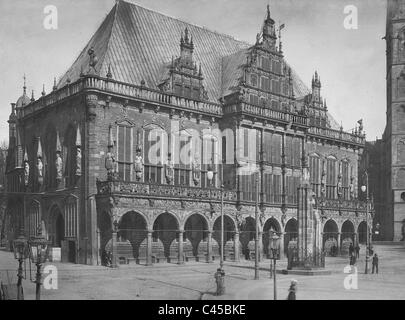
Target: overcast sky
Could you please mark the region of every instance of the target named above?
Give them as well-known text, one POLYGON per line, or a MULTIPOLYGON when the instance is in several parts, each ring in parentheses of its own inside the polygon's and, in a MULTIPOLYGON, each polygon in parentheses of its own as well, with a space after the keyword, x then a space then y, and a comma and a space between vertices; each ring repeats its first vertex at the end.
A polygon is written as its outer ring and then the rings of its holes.
MULTIPOLYGON (((386 96, 385 67, 385 42, 381 39, 385 34, 386 0, 270 0, 271 16, 275 21, 285 23, 286 27, 283 31, 283 45, 285 57, 306 84, 310 86, 312 75, 317 69, 322 81, 322 96, 327 99, 329 110, 338 122, 343 124, 345 131, 354 127, 358 119, 363 118, 368 141, 381 136, 385 126, 386 96), (355 5, 358 9, 358 30, 346 30, 342 24, 345 18, 344 9, 345 5, 355 5)), ((29 94, 35 89, 35 98, 39 96, 44 82, 47 93, 51 89, 54 77, 60 77, 71 65, 113 6, 116 0, 18 0, 8 1, 0 0, 0 140, 8 139, 8 126, 7 122, 11 107, 10 103, 15 102, 22 93, 24 72, 27 77, 27 85, 29 94), (54 5, 58 10, 58 30, 46 30, 43 26, 45 5, 54 5)), ((237 39, 253 43, 263 21, 269 0, 128 0, 150 9, 223 33, 231 35, 237 39)))

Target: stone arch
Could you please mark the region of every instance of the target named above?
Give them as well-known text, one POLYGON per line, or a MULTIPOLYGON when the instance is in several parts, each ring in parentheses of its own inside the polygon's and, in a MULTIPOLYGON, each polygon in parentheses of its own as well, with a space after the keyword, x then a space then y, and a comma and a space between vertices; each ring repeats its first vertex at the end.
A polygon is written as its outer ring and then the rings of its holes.
POLYGON ((199 213, 194 213, 189 215, 186 220, 184 224, 184 236, 183 240, 189 240, 192 246, 192 253, 194 257, 199 255, 198 249, 200 242, 206 242, 208 234, 209 226, 208 221, 205 216, 199 213))
POLYGON ((30 236, 34 235, 38 235, 39 227, 42 227, 41 223, 42 219, 41 210, 41 206, 40 202, 36 200, 32 200, 30 203, 28 214, 28 221, 29 229, 28 227, 29 234, 30 236))
POLYGON ((107 211, 103 210, 98 216, 97 222, 98 224, 98 229, 99 235, 98 239, 99 251, 99 256, 101 259, 101 264, 103 265, 107 265, 106 248, 107 245, 112 238, 112 220, 110 215, 107 211))
POLYGON ((281 230, 281 225, 276 218, 272 217, 268 219, 267 220, 263 227, 263 236, 262 240, 263 244, 263 251, 265 255, 269 255, 269 244, 270 230, 272 230, 276 231, 279 236, 282 231, 281 230))
POLYGON ((333 255, 333 256, 337 254, 338 246, 338 238, 339 230, 338 225, 334 219, 330 219, 325 222, 325 223, 323 227, 323 247, 327 255, 333 255))
POLYGON ((61 247, 62 245, 62 241, 64 240, 65 236, 65 224, 63 212, 60 207, 60 206, 56 204, 52 205, 49 211, 49 239, 53 247, 61 247))
POLYGON ((159 252, 153 252, 154 246, 152 248, 152 254, 159 256, 163 255, 167 258, 170 258, 170 246, 173 241, 174 240, 178 239, 178 233, 180 228, 180 224, 178 219, 176 215, 167 211, 158 215, 155 219, 153 223, 153 233, 152 237, 154 243, 160 243, 164 246, 161 248, 161 246, 155 246, 159 252), (163 248, 163 253, 161 251, 163 248))
POLYGON ((349 219, 345 221, 344 221, 341 227, 341 242, 340 246, 341 248, 341 252, 346 253, 348 252, 350 244, 355 244, 355 227, 353 222, 349 219))
POLYGON ((247 216, 241 226, 240 233, 240 239, 242 247, 241 246, 241 251, 247 260, 250 259, 250 253, 254 252, 255 248, 255 241, 254 243, 256 232, 256 223, 254 218, 250 216, 247 216))
POLYGON ((136 211, 130 211, 122 215, 119 221, 117 237, 118 239, 117 247, 118 257, 121 255, 120 251, 128 251, 128 249, 132 249, 133 258, 137 259, 141 256, 146 259, 146 254, 147 250, 142 250, 141 246, 145 241, 147 237, 148 227, 147 221, 143 214, 136 211), (145 255, 141 254, 139 253, 144 253, 145 255))
POLYGON ((298 235, 298 223, 297 219, 294 218, 290 218, 286 223, 285 225, 284 232, 285 233, 284 238, 284 248, 286 255, 290 246, 291 249, 293 247, 297 247, 298 235))
MULTIPOLYGON (((234 221, 228 214, 224 214, 224 244, 233 239, 236 232, 237 231, 235 222, 234 221)), ((212 244, 215 245, 215 242, 218 244, 219 248, 218 249, 220 253, 221 243, 221 216, 218 216, 215 220, 213 226, 213 239, 216 241, 212 244)), ((216 249, 213 247, 213 249, 214 253, 216 249)))
POLYGON ((357 230, 358 236, 358 240, 360 244, 366 244, 367 234, 367 226, 366 221, 363 221, 359 223, 357 230))

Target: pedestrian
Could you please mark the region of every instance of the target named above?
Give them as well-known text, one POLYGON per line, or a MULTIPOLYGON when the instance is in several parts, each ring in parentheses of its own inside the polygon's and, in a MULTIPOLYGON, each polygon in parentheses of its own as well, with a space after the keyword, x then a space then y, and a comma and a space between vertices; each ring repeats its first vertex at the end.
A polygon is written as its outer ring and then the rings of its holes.
POLYGON ((360 248, 359 244, 356 244, 355 250, 356 254, 356 257, 358 260, 360 252, 360 248))
POLYGON ((288 289, 289 293, 287 299, 288 300, 296 300, 297 284, 297 280, 293 279, 291 282, 291 284, 289 290, 288 289))
POLYGON ((246 260, 250 260, 250 250, 248 246, 246 250, 246 255, 245 256, 246 260))
POLYGON ((352 255, 354 252, 354 247, 352 243, 350 243, 349 250, 349 256, 353 256, 352 255))
POLYGON ((225 294, 225 287, 224 282, 225 272, 220 268, 218 268, 216 273, 215 274, 215 278, 217 287, 216 294, 218 296, 225 294))
POLYGON ((377 253, 375 253, 372 259, 372 271, 373 275, 375 270, 378 275, 378 267, 379 259, 377 253))

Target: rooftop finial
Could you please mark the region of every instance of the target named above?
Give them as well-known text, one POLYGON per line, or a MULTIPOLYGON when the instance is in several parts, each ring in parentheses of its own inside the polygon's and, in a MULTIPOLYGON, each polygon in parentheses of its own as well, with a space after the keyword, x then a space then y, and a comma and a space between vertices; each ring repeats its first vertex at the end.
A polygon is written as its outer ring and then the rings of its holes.
POLYGON ((111 66, 111 62, 108 67, 108 71, 106 76, 108 77, 106 78, 110 78, 108 79, 112 78, 111 66))
POLYGON ((41 94, 43 95, 41 96, 45 96, 46 95, 45 88, 45 84, 43 84, 43 90, 41 94))
POLYGON ((34 102, 35 101, 34 94, 34 90, 32 90, 31 102, 34 102))
POLYGON ((54 81, 53 90, 56 91, 57 90, 57 86, 56 77, 54 77, 54 81))
POLYGON ((188 29, 186 26, 185 31, 185 36, 184 41, 187 43, 189 43, 189 38, 188 29))
POLYGON ((267 19, 270 19, 270 7, 268 3, 267 8, 267 19))

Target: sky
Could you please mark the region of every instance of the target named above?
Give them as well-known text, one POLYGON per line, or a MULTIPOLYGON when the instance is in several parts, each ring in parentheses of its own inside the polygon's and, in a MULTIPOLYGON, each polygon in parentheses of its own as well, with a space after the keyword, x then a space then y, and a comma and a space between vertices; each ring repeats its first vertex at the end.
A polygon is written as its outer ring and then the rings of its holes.
MULTIPOLYGON (((313 73, 317 70, 322 82, 321 94, 327 101, 329 111, 337 121, 348 131, 355 127, 357 120, 363 119, 368 141, 382 136, 386 121, 385 42, 382 38, 385 34, 386 0, 184 0, 126 0, 162 13, 233 37, 253 44, 262 25, 266 12, 266 7, 269 3, 273 20, 286 24, 282 36, 285 59, 297 72, 302 80, 310 87, 313 73), (357 7, 358 21, 358 28, 349 30, 344 27, 345 14, 344 9, 348 4, 357 7)), ((59 78, 70 67, 115 3, 115 0, 18 0, 8 1, 0 0, 0 141, 8 139, 8 119, 11 109, 11 102, 16 102, 23 92, 23 78, 25 73, 27 80, 27 91, 30 97, 32 89, 36 98, 40 96, 44 83, 46 92, 51 92, 54 77, 59 78), (47 30, 43 23, 47 15, 43 9, 48 5, 53 5, 57 9, 58 25, 57 30, 47 30)))

